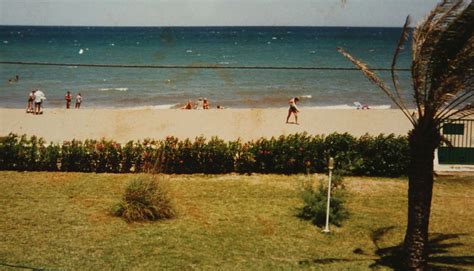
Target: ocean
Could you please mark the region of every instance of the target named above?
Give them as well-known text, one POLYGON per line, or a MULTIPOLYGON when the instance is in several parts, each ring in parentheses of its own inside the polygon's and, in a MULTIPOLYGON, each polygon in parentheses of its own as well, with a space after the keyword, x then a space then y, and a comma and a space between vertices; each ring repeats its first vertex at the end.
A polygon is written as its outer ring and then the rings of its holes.
MULTIPOLYGON (((83 94, 83 108, 120 108, 137 107, 176 108, 188 101, 204 97, 210 100, 211 108, 219 105, 229 108, 251 108, 286 107, 289 98, 296 96, 303 97, 300 106, 309 107, 352 108, 355 101, 375 107, 385 108, 393 106, 387 96, 373 85, 358 70, 230 69, 192 69, 178 67, 206 66, 240 66, 352 68, 352 64, 335 50, 342 47, 374 68, 390 68, 393 53, 400 34, 401 28, 306 27, 61 27, 0 26, 0 61, 82 64, 146 65, 179 66, 175 68, 124 68, 68 66, 43 66, 0 64, 0 108, 26 108, 27 97, 32 88, 40 88, 46 95, 45 107, 65 107, 64 94, 68 91, 83 94), (10 82, 18 74, 19 80, 10 82)), ((411 102, 410 73, 406 71, 399 71, 399 80, 404 90, 401 94, 411 102)), ((400 56, 398 68, 410 68, 410 50, 404 50, 400 56)), ((391 79, 388 71, 376 72, 389 83, 391 79)))

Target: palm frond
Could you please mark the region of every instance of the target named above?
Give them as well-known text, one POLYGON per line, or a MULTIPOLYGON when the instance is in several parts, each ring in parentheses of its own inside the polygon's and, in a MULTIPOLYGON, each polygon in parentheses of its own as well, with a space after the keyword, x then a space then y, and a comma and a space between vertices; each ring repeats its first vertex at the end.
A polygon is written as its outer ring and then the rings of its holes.
POLYGON ((471 3, 453 20, 435 49, 433 53, 437 56, 437 60, 432 62, 433 83, 431 84, 433 96, 433 107, 438 110, 436 121, 441 122, 452 116, 452 112, 456 112, 456 109, 472 102, 474 83, 474 38, 472 25, 474 21, 474 5, 471 3))
MULTIPOLYGON (((434 8, 424 21, 415 28, 413 32, 411 73, 413 82, 415 102, 418 110, 418 117, 433 124, 440 125, 450 117, 466 117, 474 114, 474 40, 473 36, 474 26, 474 4, 468 0, 445 0, 434 8)), ((341 48, 337 50, 351 61, 368 79, 379 87, 402 111, 416 128, 418 121, 409 114, 401 95, 397 76, 395 70, 399 54, 407 38, 409 19, 408 17, 404 26, 392 60, 392 81, 395 89, 395 93, 363 62, 353 57, 341 48)))
POLYGON ((442 13, 446 10, 447 0, 445 0, 437 5, 429 14, 426 18, 418 23, 417 27, 413 30, 412 45, 412 64, 411 69, 414 91, 415 89, 414 95, 415 101, 418 107, 420 117, 423 112, 420 108, 425 101, 426 93, 426 78, 427 57, 423 57, 423 47, 428 37, 434 26, 433 21, 437 15, 442 13))
POLYGON ((455 109, 474 102, 474 92, 472 91, 468 91, 470 92, 465 92, 461 95, 460 95, 453 99, 449 105, 439 113, 435 116, 435 121, 439 123, 441 123, 447 120, 450 114, 456 110, 458 109, 455 109))
POLYGON ((359 68, 364 75, 366 77, 373 83, 379 87, 397 106, 401 109, 405 116, 409 119, 412 124, 415 124, 414 118, 408 113, 400 103, 398 99, 394 96, 391 89, 386 85, 382 79, 377 76, 374 72, 370 70, 366 64, 359 60, 355 58, 343 49, 341 48, 337 48, 338 52, 339 52, 345 57, 351 61, 357 68, 359 68))
POLYGON ((409 28, 410 27, 408 27, 411 21, 409 16, 407 16, 397 45, 394 54, 392 61, 391 70, 392 81, 394 86, 397 97, 402 107, 401 109, 408 112, 408 110, 402 97, 401 96, 400 91, 400 87, 398 81, 398 77, 395 71, 398 58, 398 56, 408 38, 409 34, 408 32, 409 28))
POLYGON ((445 0, 434 8, 423 23, 416 28, 414 32, 413 45, 413 52, 412 73, 413 83, 415 90, 415 98, 417 105, 423 103, 425 108, 431 110, 431 105, 430 103, 433 99, 433 94, 431 91, 432 75, 431 61, 436 58, 433 53, 443 34, 452 21, 462 9, 462 0, 449 1, 445 0))
POLYGON ((469 103, 460 108, 461 109, 454 110, 447 115, 446 116, 444 119, 445 120, 450 119, 448 118, 456 117, 459 119, 461 119, 474 114, 474 104, 469 103))
POLYGON ((437 107, 436 101, 439 101, 444 94, 454 92, 458 92, 458 89, 450 87, 446 83, 454 85, 460 85, 456 82, 465 82, 468 77, 472 76, 472 69, 474 66, 474 56, 473 49, 474 45, 473 30, 472 26, 474 15, 474 5, 472 4, 461 11, 462 5, 453 7, 451 14, 444 16, 444 21, 440 25, 447 24, 447 25, 440 34, 439 41, 433 46, 428 68, 428 72, 430 80, 430 102, 437 107))
POLYGON ((443 82, 440 84, 436 101, 436 106, 438 109, 438 118, 442 118, 446 113, 468 101, 474 96, 474 38, 472 38, 472 42, 464 52, 471 55, 462 59, 462 61, 457 61, 458 59, 447 64, 453 67, 447 74, 443 76, 443 82))

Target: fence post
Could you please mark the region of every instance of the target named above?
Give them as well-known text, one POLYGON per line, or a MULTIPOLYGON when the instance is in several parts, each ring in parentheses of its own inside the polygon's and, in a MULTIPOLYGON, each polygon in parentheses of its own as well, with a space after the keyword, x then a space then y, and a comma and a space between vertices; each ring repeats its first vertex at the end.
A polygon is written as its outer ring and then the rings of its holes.
POLYGON ((329 222, 330 204, 331 188, 332 184, 331 183, 332 175, 332 171, 334 168, 334 159, 331 157, 329 160, 328 167, 329 171, 328 186, 327 199, 327 203, 326 222, 325 227, 323 231, 325 233, 329 233, 330 231, 329 226, 329 222))

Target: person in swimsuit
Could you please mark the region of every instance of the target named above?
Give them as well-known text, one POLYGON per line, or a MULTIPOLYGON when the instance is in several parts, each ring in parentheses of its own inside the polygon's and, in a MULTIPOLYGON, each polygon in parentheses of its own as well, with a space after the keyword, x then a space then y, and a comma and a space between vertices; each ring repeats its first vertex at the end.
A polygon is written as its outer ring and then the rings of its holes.
POLYGON ((34 104, 35 94, 36 90, 34 88, 30 93, 28 99, 27 109, 26 112, 29 113, 33 113, 34 111, 34 104))
POLYGON ((292 113, 295 117, 295 124, 298 124, 298 118, 297 114, 299 113, 299 109, 297 107, 296 103, 299 102, 299 98, 297 97, 295 97, 291 99, 290 98, 289 103, 290 105, 287 118, 286 121, 286 123, 289 123, 289 119, 292 113))
POLYGON ((203 109, 209 109, 209 103, 206 97, 205 99, 204 97, 203 102, 203 109))
POLYGON ((69 109, 70 109, 71 99, 72 101, 72 96, 70 92, 71 91, 67 91, 67 94, 65 96, 66 104, 66 108, 69 109))
POLYGON ((184 106, 180 109, 184 109, 188 110, 193 109, 193 104, 191 100, 188 100, 188 101, 185 106, 184 106))
POLYGON ((75 108, 78 109, 80 108, 82 102, 82 98, 81 93, 78 93, 76 97, 76 101, 75 108))

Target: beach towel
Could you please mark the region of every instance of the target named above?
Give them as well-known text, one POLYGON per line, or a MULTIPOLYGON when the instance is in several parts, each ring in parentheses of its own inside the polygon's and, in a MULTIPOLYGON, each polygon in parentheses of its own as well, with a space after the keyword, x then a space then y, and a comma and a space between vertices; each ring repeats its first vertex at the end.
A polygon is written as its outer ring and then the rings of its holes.
POLYGON ((356 107, 358 109, 370 109, 368 105, 366 104, 363 105, 359 102, 357 101, 353 103, 356 107))

